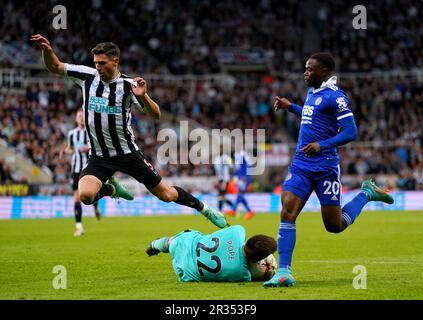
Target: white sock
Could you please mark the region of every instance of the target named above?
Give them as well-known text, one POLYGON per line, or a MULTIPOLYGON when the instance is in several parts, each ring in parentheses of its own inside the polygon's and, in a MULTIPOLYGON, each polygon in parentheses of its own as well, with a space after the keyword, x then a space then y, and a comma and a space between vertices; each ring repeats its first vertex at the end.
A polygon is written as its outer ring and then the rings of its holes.
POLYGON ((76 229, 79 230, 83 230, 82 223, 81 222, 77 222, 76 225, 76 229))
POLYGON ((208 209, 208 205, 207 204, 203 202, 203 210, 202 208, 201 212, 204 212, 208 209))

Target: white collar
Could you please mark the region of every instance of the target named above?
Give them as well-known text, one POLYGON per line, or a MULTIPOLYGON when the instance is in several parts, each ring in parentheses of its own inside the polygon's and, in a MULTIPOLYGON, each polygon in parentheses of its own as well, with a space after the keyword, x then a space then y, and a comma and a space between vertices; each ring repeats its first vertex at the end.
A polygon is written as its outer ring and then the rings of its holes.
POLYGON ((100 79, 102 78, 99 79, 104 83, 108 83, 107 84, 115 82, 121 75, 121 74, 122 73, 118 72, 117 76, 111 80, 110 81, 106 81, 100 79))
POLYGON ((315 93, 332 86, 336 85, 337 81, 337 77, 336 76, 332 76, 326 81, 322 82, 321 86, 317 89, 313 89, 313 93, 315 93))

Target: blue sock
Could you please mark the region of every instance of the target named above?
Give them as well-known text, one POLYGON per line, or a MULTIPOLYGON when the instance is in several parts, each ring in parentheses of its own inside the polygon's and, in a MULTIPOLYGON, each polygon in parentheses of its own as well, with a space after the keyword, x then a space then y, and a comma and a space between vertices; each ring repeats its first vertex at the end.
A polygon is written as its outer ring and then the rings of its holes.
POLYGON ((233 204, 232 209, 236 212, 237 209, 239 204, 241 203, 241 194, 238 194, 236 200, 233 204))
POLYGON ((151 245, 152 245, 153 248, 165 253, 169 252, 169 237, 164 237, 153 241, 151 245))
POLYGON ((251 211, 251 210, 246 200, 244 195, 242 194, 241 193, 240 198, 241 202, 247 210, 248 212, 251 211))
POLYGON ((342 208, 343 222, 345 227, 347 227, 353 223, 359 215, 361 212, 364 206, 368 203, 369 199, 367 195, 363 192, 361 192, 356 196, 348 203, 342 208))
POLYGON ((285 220, 281 220, 278 236, 279 269, 284 268, 290 269, 291 266, 292 256, 296 241, 296 226, 295 222, 285 220))

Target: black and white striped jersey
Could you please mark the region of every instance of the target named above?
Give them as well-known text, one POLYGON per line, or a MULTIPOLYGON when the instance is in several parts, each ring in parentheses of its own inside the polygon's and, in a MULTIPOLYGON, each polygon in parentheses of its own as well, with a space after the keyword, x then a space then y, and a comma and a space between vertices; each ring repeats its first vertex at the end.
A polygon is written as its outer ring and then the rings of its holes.
POLYGON ((80 65, 64 64, 65 75, 71 79, 81 87, 83 95, 83 105, 85 125, 87 131, 91 149, 89 154, 104 157, 111 157, 130 153, 139 150, 131 126, 132 115, 131 114, 131 106, 134 102, 138 108, 144 111, 143 106, 137 100, 131 89, 132 79, 125 75, 120 74, 113 80, 109 82, 102 81, 96 69, 89 67, 80 65))
POLYGON ((88 145, 88 139, 86 129, 77 127, 69 131, 68 136, 68 146, 72 148, 74 151, 72 158, 72 173, 80 173, 84 169, 87 164, 88 160, 88 154, 80 151, 83 146, 88 145))

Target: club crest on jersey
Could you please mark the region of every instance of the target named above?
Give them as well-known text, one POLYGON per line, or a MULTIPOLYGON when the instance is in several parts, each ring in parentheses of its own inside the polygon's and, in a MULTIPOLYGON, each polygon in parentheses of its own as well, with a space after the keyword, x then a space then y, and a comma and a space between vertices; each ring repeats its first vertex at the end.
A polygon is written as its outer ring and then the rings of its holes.
POLYGON ((116 93, 116 95, 123 95, 124 92, 122 88, 118 87, 120 88, 117 88, 116 93))
POLYGON ((121 114, 122 112, 122 107, 120 106, 109 106, 108 103, 108 99, 106 98, 100 97, 90 96, 88 105, 88 109, 89 111, 93 111, 98 113, 117 114, 121 114))
POLYGON ((344 111, 347 111, 348 109, 347 103, 344 97, 338 97, 336 100, 337 105, 338 103, 338 113, 340 113, 344 111))
POLYGON ((322 100, 322 98, 320 97, 318 97, 315 102, 315 104, 316 106, 321 104, 322 100))

